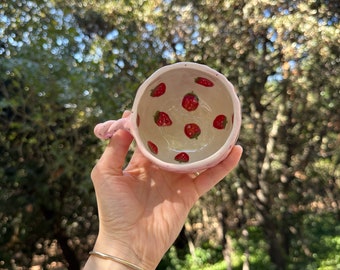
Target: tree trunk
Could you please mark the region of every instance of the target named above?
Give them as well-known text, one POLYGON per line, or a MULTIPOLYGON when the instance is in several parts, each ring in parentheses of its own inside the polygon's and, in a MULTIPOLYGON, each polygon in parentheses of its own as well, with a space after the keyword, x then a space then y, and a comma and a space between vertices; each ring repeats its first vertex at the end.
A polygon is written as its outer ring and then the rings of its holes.
POLYGON ((73 270, 80 270, 80 263, 74 251, 68 244, 68 242, 69 238, 61 232, 57 232, 56 234, 56 238, 61 249, 62 249, 64 257, 67 262, 68 266, 68 269, 73 270))
POLYGON ((195 247, 195 246, 192 239, 191 235, 192 229, 191 224, 188 223, 190 222, 186 222, 185 225, 185 235, 187 239, 187 242, 191 256, 195 259, 196 258, 195 247))
POLYGON ((278 270, 284 270, 286 269, 287 261, 286 262, 287 255, 282 245, 282 235, 280 235, 280 231, 272 224, 269 223, 271 223, 269 219, 266 219, 264 226, 263 224, 263 229, 265 233, 269 247, 269 254, 271 262, 275 265, 275 269, 278 270))
POLYGON ((246 244, 244 254, 245 259, 243 263, 242 270, 250 270, 250 265, 249 261, 250 255, 248 242, 248 238, 249 234, 247 229, 243 229, 242 231, 242 235, 244 239, 246 244))
POLYGON ((226 263, 226 270, 232 270, 231 254, 232 252, 232 244, 231 237, 227 234, 228 230, 225 220, 227 217, 227 211, 226 209, 221 207, 218 211, 218 218, 219 226, 221 230, 221 244, 223 248, 223 256, 226 263))
POLYGON ((226 270, 232 270, 232 262, 231 258, 232 252, 232 241, 231 237, 227 234, 225 236, 226 242, 225 240, 225 245, 223 253, 225 262, 226 262, 226 270))

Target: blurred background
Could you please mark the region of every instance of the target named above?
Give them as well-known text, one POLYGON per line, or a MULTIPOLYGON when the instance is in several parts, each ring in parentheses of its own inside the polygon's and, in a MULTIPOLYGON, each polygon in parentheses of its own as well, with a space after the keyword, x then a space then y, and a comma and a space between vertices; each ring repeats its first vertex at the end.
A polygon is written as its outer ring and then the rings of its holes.
POLYGON ((157 269, 219 270, 276 269, 318 269, 327 270, 340 269, 340 70, 340 2, 336 0, 197 0, 193 1, 173 0, 154 1, 132 0, 0 0, 0 269, 81 269, 93 245, 98 229, 98 219, 90 172, 106 144, 93 136, 93 125, 104 120, 119 118, 124 110, 131 107, 138 86, 159 67, 179 61, 192 61, 205 64, 226 75, 235 86, 242 103, 243 124, 239 142, 244 148, 242 160, 237 169, 197 203, 191 212, 180 235, 157 269))

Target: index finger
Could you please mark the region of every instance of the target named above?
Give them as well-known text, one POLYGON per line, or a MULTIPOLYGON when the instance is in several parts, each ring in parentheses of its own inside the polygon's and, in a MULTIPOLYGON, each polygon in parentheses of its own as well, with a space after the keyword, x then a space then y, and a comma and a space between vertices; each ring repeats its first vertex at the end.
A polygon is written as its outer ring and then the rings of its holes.
MULTIPOLYGON (((122 169, 125 163, 126 157, 130 146, 133 140, 133 136, 127 131, 121 129, 114 133, 104 151, 96 166, 101 172, 113 175, 122 175, 122 169)), ((130 111, 125 111, 122 117, 124 118, 130 115, 130 111)))

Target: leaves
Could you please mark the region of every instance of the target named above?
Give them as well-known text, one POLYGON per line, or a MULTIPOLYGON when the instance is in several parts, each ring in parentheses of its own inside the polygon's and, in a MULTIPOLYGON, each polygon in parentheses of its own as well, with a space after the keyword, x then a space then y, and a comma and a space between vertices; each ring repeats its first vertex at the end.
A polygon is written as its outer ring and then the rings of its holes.
MULTIPOLYGON (((236 88, 242 102, 243 124, 240 141, 245 150, 240 166, 234 174, 206 196, 192 212, 190 222, 198 224, 204 217, 203 228, 209 231, 210 242, 223 243, 211 228, 234 230, 235 239, 252 225, 258 226, 262 239, 270 248, 266 251, 272 263, 280 265, 276 258, 289 258, 283 262, 287 265, 294 263, 293 254, 300 254, 299 261, 313 260, 299 251, 304 249, 302 232, 307 229, 304 214, 322 211, 312 205, 322 205, 324 210, 337 212, 339 196, 339 88, 339 5, 338 1, 218 1, 197 0, 190 3, 181 0, 163 1, 80 1, 74 2, 37 0, 33 1, 9 1, 0 4, 0 206, 1 245, 0 252, 10 259, 15 251, 26 250, 16 263, 29 266, 34 252, 46 252, 35 247, 52 243, 57 235, 66 235, 71 241, 80 241, 77 260, 83 257, 88 246, 88 235, 97 234, 96 213, 93 192, 89 176, 92 165, 101 153, 101 146, 92 134, 93 125, 104 120, 118 118, 124 109, 131 107, 138 86, 159 67, 177 61, 193 61, 206 64, 226 75, 236 88), (214 224, 215 216, 219 216, 220 222, 214 224)), ((199 228, 189 232, 197 246, 207 237, 199 228)), ((258 241, 248 240, 254 250, 258 241)))

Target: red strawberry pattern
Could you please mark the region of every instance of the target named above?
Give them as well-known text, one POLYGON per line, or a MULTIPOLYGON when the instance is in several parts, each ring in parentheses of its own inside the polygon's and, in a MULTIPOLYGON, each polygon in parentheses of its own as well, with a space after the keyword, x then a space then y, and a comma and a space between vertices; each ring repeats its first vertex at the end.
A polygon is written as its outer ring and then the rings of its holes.
MULTIPOLYGON (((192 79, 194 80, 193 91, 188 91, 182 98, 181 105, 184 110, 188 112, 193 112, 199 108, 201 102, 199 96, 200 91, 205 91, 200 87, 197 84, 204 87, 214 87, 214 82, 205 77, 197 77, 192 79)), ((165 127, 173 125, 173 120, 177 119, 181 121, 179 117, 175 115, 176 110, 163 111, 157 110, 153 116, 155 124, 159 127, 165 127)), ((188 121, 183 123, 184 125, 184 132, 183 136, 191 139, 199 140, 202 132, 201 127, 196 123, 192 122, 188 121)), ((228 123, 227 115, 219 114, 214 119, 212 123, 212 129, 221 130, 225 129, 228 123)), ((165 82, 162 82, 150 90, 150 96, 152 99, 164 95, 168 89, 165 82)), ((190 157, 188 152, 180 152, 172 155, 173 160, 179 163, 186 163, 190 162, 190 157)), ((149 140, 146 143, 149 150, 153 155, 158 155, 161 145, 156 145, 153 141, 149 140)), ((138 127, 140 124, 140 118, 138 114, 136 121, 138 127)), ((190 113, 190 116, 194 116, 191 121, 195 121, 196 113, 190 113)), ((232 114, 230 118, 232 125, 234 121, 234 114, 232 114)), ((179 123, 177 123, 171 128, 176 128, 179 123)), ((188 119, 189 115, 182 119, 188 119)), ((173 129, 169 129, 171 133, 173 129)))
POLYGON ((157 126, 170 126, 172 125, 172 121, 167 113, 159 111, 157 111, 154 116, 154 122, 155 122, 157 126))
POLYGON ((189 123, 191 124, 186 124, 184 128, 184 132, 187 137, 191 139, 197 139, 200 134, 201 134, 201 130, 199 126, 198 125, 194 123, 189 123))
POLYGON ((225 128, 227 123, 228 123, 227 118, 226 116, 221 114, 221 115, 216 116, 216 117, 213 122, 213 127, 217 129, 223 129, 225 128))
POLYGON ((214 85, 214 83, 208 79, 203 77, 198 77, 195 79, 195 83, 199 84, 206 87, 213 87, 214 85))
POLYGON ((180 152, 180 153, 176 155, 174 159, 179 162, 182 163, 190 162, 189 161, 189 156, 188 154, 184 152, 180 152))
POLYGON ((199 104, 199 99, 197 95, 192 92, 185 95, 182 100, 182 107, 188 111, 192 111, 196 110, 199 104))
POLYGON ((165 93, 166 89, 166 87, 165 83, 161 83, 156 86, 156 87, 151 90, 150 95, 152 97, 157 97, 161 96, 165 93))
POLYGON ((158 147, 153 142, 149 141, 148 140, 147 144, 151 152, 157 155, 158 153, 158 147))

